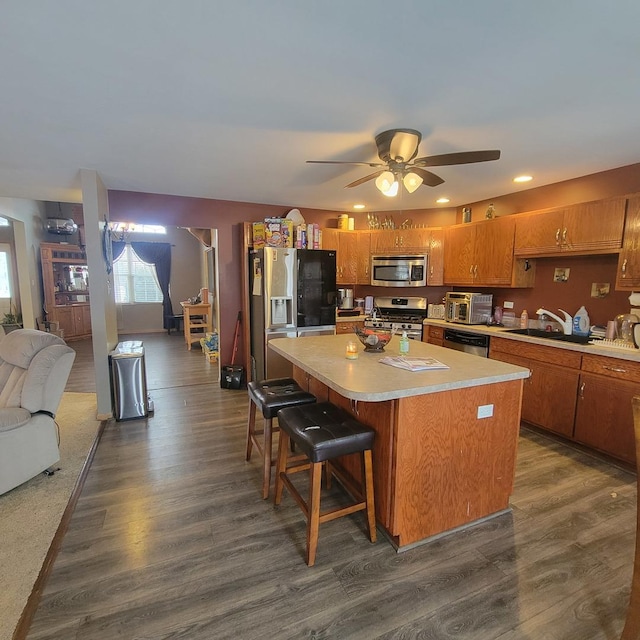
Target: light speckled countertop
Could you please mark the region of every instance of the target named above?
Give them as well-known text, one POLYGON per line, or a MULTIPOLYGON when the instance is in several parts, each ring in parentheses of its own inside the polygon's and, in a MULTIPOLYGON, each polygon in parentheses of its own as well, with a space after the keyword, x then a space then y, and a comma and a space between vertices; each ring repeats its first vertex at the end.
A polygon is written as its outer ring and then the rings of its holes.
POLYGON ((468 325, 436 319, 426 319, 423 324, 435 326, 484 335, 501 337, 519 341, 532 343, 591 354, 617 358, 633 361, 640 362, 640 349, 628 349, 602 346, 595 344, 579 344, 529 336, 508 333, 508 327, 502 327, 483 325, 468 325))
POLYGON ((357 340, 359 357, 355 360, 348 360, 345 356, 347 343, 355 340, 353 335, 335 335, 294 338, 280 338, 269 341, 269 347, 344 397, 355 400, 368 401, 380 401, 521 379, 529 377, 529 369, 417 341, 410 341, 410 356, 432 357, 449 366, 449 369, 412 372, 379 363, 380 358, 386 355, 399 355, 399 337, 395 335, 382 353, 364 352, 364 346, 357 340))

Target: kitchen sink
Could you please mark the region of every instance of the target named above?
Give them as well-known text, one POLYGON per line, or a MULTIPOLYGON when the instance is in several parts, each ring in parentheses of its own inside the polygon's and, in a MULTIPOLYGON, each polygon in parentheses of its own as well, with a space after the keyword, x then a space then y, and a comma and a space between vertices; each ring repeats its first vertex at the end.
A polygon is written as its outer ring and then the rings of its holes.
POLYGON ((521 328, 523 329, 517 329, 505 330, 505 333, 509 333, 553 340, 581 344, 588 344, 591 338, 587 336, 567 335, 560 332, 548 331, 540 329, 526 328, 528 329, 521 328))

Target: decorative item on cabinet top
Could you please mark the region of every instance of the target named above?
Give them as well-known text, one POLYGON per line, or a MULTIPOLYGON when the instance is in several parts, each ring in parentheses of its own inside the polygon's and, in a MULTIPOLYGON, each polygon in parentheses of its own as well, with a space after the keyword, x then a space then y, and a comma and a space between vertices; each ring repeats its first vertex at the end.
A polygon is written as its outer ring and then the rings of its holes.
POLYGON ((302 222, 295 225, 295 220, 304 220, 301 215, 292 217, 295 219, 267 218, 263 221, 252 223, 252 243, 254 250, 266 247, 285 248, 322 249, 322 231, 319 224, 311 223, 306 224, 302 222))

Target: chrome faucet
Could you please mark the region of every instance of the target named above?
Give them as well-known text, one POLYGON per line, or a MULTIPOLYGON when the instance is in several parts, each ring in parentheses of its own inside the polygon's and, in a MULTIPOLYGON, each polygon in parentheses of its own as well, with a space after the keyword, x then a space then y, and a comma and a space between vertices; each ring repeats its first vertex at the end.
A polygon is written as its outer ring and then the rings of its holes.
POLYGON ((572 316, 562 309, 557 309, 563 313, 565 318, 563 320, 557 315, 544 309, 545 308, 539 308, 536 312, 538 316, 544 314, 550 317, 561 325, 563 329, 563 333, 566 335, 572 335, 572 326, 573 320, 572 316))

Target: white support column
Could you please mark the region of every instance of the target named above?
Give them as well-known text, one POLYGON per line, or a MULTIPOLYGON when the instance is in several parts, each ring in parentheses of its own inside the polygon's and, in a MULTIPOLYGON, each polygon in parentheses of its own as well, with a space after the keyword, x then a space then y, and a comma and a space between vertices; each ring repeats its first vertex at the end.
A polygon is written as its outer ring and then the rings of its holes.
POLYGON ((103 250, 102 238, 104 223, 109 217, 107 190, 95 170, 80 169, 82 192, 86 250, 90 282, 90 300, 93 348, 97 401, 97 412, 99 420, 112 417, 108 360, 108 354, 118 343, 116 310, 112 274, 107 274, 103 250))

